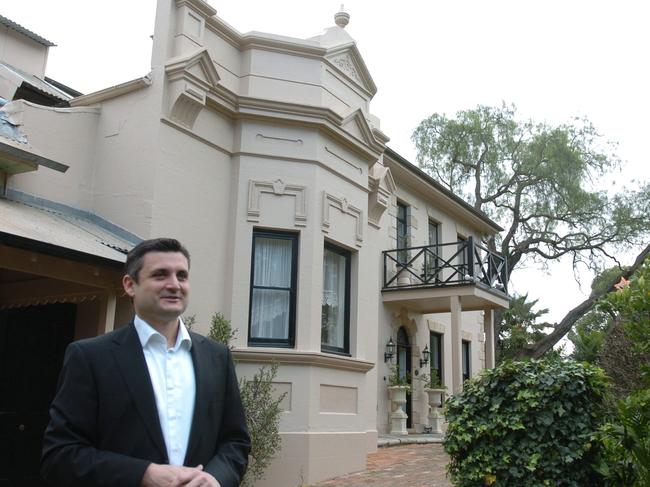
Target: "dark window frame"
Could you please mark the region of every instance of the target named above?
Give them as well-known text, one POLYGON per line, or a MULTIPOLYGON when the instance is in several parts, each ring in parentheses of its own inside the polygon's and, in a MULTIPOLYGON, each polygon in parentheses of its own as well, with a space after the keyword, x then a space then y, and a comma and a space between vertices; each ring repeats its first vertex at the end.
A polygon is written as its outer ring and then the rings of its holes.
MULTIPOLYGON (((345 299, 346 305, 344 313, 344 347, 342 348, 324 344, 322 341, 322 314, 321 317, 321 351, 324 352, 347 356, 350 356, 350 320, 351 298, 351 268, 352 252, 348 250, 326 241, 324 244, 324 249, 338 254, 344 257, 346 265, 345 272, 345 299)), ((323 253, 323 276, 325 271, 324 266, 324 257, 325 253, 323 253)))
POLYGON ((444 334, 432 331, 430 331, 429 347, 430 355, 430 374, 432 378, 434 374, 438 377, 439 385, 444 385, 444 369, 443 371, 444 363, 444 358, 443 354, 444 350, 444 334), (434 336, 438 338, 438 347, 437 345, 436 350, 439 362, 438 364, 434 364, 434 357, 437 355, 434 353, 434 342, 433 338, 434 336), (438 365, 437 370, 433 365, 438 365))
MULTIPOLYGON (((409 205, 401 201, 397 201, 396 224, 396 249, 404 249, 408 247, 408 242, 409 230, 408 225, 409 205), (403 229, 403 233, 400 233, 400 224, 403 229), (399 215, 403 209, 403 218, 399 215)), ((397 260, 401 263, 408 261, 408 251, 402 251, 397 253, 397 260)))
POLYGON ((440 223, 430 218, 428 220, 428 244, 433 247, 430 252, 425 253, 426 263, 424 270, 424 277, 435 283, 439 282, 439 272, 440 260, 439 255, 441 251, 440 240, 440 223), (431 255, 435 253, 435 257, 431 255), (431 275, 435 275, 432 278, 431 275))
POLYGON ((471 373, 471 341, 467 340, 462 340, 461 345, 462 353, 461 351, 462 359, 462 369, 467 369, 467 373, 465 374, 464 370, 461 370, 462 374, 463 382, 470 379, 472 374, 471 373))
POLYGON ((297 278, 299 237, 299 233, 260 229, 254 229, 252 235, 252 243, 251 266, 249 289, 248 343, 248 346, 257 347, 266 347, 293 348, 295 344, 296 312, 297 296, 297 278), (291 285, 289 289, 290 298, 289 303, 289 313, 288 336, 286 339, 252 337, 251 329, 252 323, 253 292, 255 288, 262 289, 278 289, 265 286, 255 286, 254 283, 256 239, 260 237, 288 240, 292 242, 292 256, 291 285))

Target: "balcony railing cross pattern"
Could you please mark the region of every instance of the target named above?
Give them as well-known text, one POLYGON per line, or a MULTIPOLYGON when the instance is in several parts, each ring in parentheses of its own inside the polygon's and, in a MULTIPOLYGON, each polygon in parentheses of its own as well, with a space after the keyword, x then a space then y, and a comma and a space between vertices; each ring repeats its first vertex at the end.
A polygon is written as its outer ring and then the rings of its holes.
POLYGON ((476 242, 470 237, 466 240, 460 240, 456 242, 389 250, 383 252, 384 262, 384 290, 400 288, 425 287, 439 287, 452 285, 473 284, 481 284, 498 291, 507 294, 507 269, 505 257, 476 242), (455 246, 455 250, 445 258, 443 254, 444 247, 455 246))

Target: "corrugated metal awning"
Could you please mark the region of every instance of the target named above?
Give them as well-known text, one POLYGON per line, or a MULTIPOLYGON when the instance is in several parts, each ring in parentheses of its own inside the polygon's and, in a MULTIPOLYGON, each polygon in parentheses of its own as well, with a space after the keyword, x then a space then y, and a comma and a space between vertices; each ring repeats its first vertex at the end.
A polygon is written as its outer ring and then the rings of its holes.
POLYGON ((75 259, 118 267, 126 261, 126 253, 135 245, 93 222, 58 211, 32 206, 25 203, 0 198, 0 243, 23 248, 30 248, 54 255, 58 255, 75 259))
POLYGON ((28 84, 39 91, 47 94, 63 101, 69 101, 73 97, 71 94, 67 93, 50 83, 18 68, 5 63, 0 63, 0 74, 4 77, 10 76, 15 79, 16 84, 19 85, 23 82, 28 84))

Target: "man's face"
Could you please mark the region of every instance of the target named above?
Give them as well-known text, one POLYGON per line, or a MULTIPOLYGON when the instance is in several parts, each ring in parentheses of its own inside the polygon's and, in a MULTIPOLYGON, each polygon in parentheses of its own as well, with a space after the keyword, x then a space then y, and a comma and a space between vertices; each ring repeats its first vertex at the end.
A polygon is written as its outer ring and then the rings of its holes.
POLYGON ((181 252, 147 252, 143 259, 143 265, 139 272, 137 282, 130 276, 126 275, 123 279, 123 284, 125 291, 133 300, 135 311, 141 318, 151 324, 166 324, 175 320, 184 312, 187 306, 189 291, 189 267, 187 259, 181 252))

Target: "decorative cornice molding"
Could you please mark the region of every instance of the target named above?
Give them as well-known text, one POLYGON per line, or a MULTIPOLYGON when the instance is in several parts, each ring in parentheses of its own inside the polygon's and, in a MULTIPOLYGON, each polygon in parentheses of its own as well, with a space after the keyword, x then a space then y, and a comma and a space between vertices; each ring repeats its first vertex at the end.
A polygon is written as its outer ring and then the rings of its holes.
POLYGON ((338 369, 366 373, 374 367, 376 363, 363 360, 326 354, 315 352, 303 352, 288 350, 234 349, 232 352, 234 358, 237 362, 250 363, 264 363, 277 362, 283 365, 299 365, 338 369))
POLYGON ((330 220, 330 207, 334 207, 343 213, 351 216, 356 219, 355 244, 359 247, 361 247, 363 243, 363 211, 348 203, 346 197, 340 198, 330 194, 326 191, 323 191, 322 206, 322 230, 324 233, 328 233, 331 225, 330 220))
POLYGON ((295 198, 294 224, 298 227, 305 227, 307 223, 306 202, 306 187, 297 185, 287 185, 280 179, 273 181, 261 181, 249 180, 249 192, 247 214, 247 220, 251 222, 260 222, 260 198, 262 193, 271 194, 278 196, 291 196, 295 198))
POLYGON ((183 6, 187 6, 194 10, 203 16, 207 18, 213 17, 217 14, 216 10, 207 3, 201 0, 176 0, 176 7, 179 8, 183 6))
MULTIPOLYGON (((349 147, 360 153, 369 161, 376 161, 381 155, 385 149, 385 145, 381 144, 372 137, 368 140, 362 140, 351 134, 343 128, 344 121, 359 117, 358 110, 354 110, 345 118, 328 108, 279 101, 258 99, 249 97, 238 97, 237 111, 232 114, 240 118, 264 118, 270 120, 283 120, 318 126, 326 129, 349 147)), ((212 98, 216 103, 220 103, 216 98, 212 98)), ((367 123, 362 115, 363 120, 367 123)))
POLYGON ((123 83, 92 93, 74 98, 69 101, 70 107, 75 107, 92 105, 114 98, 151 86, 152 82, 150 75, 148 75, 143 77, 123 83))
POLYGON ((245 50, 255 48, 286 53, 291 53, 309 57, 322 58, 327 54, 327 49, 308 41, 264 34, 257 32, 251 32, 241 36, 240 41, 240 49, 245 50))
POLYGON ((338 160, 344 163, 352 168, 357 171, 361 175, 363 172, 362 168, 351 162, 346 159, 332 150, 327 146, 324 146, 324 150, 328 153, 330 154, 338 160))
POLYGON ((20 299, 0 300, 0 310, 33 306, 37 306, 61 303, 71 303, 76 304, 88 301, 93 301, 100 298, 100 293, 87 291, 89 292, 75 294, 61 295, 56 294, 41 296, 21 298, 20 299))

